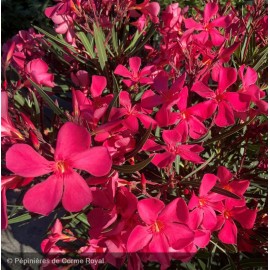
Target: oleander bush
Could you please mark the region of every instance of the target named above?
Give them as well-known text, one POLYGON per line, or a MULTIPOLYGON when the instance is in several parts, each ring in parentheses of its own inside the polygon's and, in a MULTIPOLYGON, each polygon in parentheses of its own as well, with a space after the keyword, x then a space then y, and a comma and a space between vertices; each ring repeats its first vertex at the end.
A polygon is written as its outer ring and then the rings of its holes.
POLYGON ((265 269, 267 262, 267 106, 267 43, 267 3, 261 0, 247 2, 239 1, 183 1, 175 4, 171 1, 99 0, 57 0, 44 10, 47 23, 33 24, 33 28, 21 30, 2 46, 2 229, 6 229, 9 224, 29 222, 55 213, 54 221, 40 247, 47 261, 41 265, 42 269, 89 269, 155 269, 265 269), (15 204, 10 202, 6 190, 17 190, 20 194, 15 204), (75 259, 72 263, 65 258, 75 259))

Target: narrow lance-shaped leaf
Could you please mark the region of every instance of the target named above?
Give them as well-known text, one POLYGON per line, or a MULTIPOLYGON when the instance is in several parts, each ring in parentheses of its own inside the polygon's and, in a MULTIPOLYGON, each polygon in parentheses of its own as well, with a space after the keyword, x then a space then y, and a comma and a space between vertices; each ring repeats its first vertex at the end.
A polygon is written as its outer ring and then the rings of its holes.
POLYGON ((152 156, 147 159, 141 162, 134 165, 124 165, 120 166, 116 165, 113 165, 113 169, 117 170, 118 171, 124 173, 133 173, 137 171, 139 171, 146 167, 152 160, 155 157, 153 156, 152 156))
POLYGON ((28 213, 24 213, 26 214, 23 214, 19 216, 9 219, 8 223, 11 224, 13 224, 29 220, 32 218, 30 214, 28 213))
POLYGON ((52 99, 46 94, 44 90, 30 79, 28 77, 29 82, 34 86, 42 98, 47 104, 54 112, 54 113, 63 118, 66 119, 66 117, 62 110, 58 107, 57 107, 52 99))
POLYGON ((244 123, 239 125, 237 125, 233 128, 226 132, 224 132, 220 135, 211 139, 204 143, 204 145, 209 145, 215 142, 223 139, 234 134, 235 133, 239 131, 252 122, 255 118, 256 117, 254 117, 250 119, 244 123))
POLYGON ((41 33, 53 40, 61 44, 69 49, 73 52, 77 53, 77 52, 73 46, 69 44, 65 41, 64 40, 60 40, 60 39, 44 30, 43 29, 36 26, 33 27, 41 33))
POLYGON ((118 54, 118 35, 116 31, 115 32, 115 27, 113 27, 112 30, 112 42, 114 50, 114 51, 116 54, 117 56, 118 54))
POLYGON ((93 44, 91 44, 88 38, 83 31, 80 31, 76 33, 79 38, 84 46, 87 52, 90 56, 91 58, 95 58, 95 55, 93 49, 93 44))
POLYGON ((103 32, 95 23, 94 26, 94 36, 96 47, 97 49, 99 62, 102 69, 104 69, 105 65, 106 61, 107 63, 107 58, 105 46, 105 37, 103 32))

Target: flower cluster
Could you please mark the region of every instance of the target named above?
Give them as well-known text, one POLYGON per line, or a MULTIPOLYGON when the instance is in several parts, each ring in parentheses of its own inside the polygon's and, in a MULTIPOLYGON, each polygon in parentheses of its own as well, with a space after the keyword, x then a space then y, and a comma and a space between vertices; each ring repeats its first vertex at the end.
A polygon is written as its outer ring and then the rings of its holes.
POLYGON ((2 228, 7 228, 9 219, 14 216, 14 211, 8 214, 6 193, 7 189, 20 189, 23 195, 22 206, 31 214, 46 216, 62 208, 62 218, 57 219, 40 247, 47 257, 57 258, 75 253, 79 256, 100 259, 118 268, 125 264, 131 269, 142 269, 148 261, 160 263, 162 269, 167 269, 173 261, 187 262, 196 256, 198 250, 211 250, 211 245, 233 246, 239 251, 262 251, 262 244, 252 242, 250 235, 255 234, 264 213, 264 200, 251 201, 253 191, 254 198, 264 198, 260 186, 252 176, 264 172, 266 146, 265 142, 267 106, 264 82, 264 53, 267 40, 264 24, 267 20, 262 1, 258 0, 242 14, 229 2, 225 7, 215 2, 209 2, 195 13, 175 3, 168 5, 162 12, 159 3, 146 0, 139 4, 134 0, 119 1, 57 0, 54 6, 46 8, 45 15, 53 22, 55 35, 39 28, 21 31, 3 46, 2 121, 2 147, 4 154, 4 175, 2 179, 2 228), (259 145, 259 155, 252 154, 250 144, 259 145), (254 140, 254 131, 260 136, 254 140), (249 196, 244 195, 249 188, 249 196), (258 54, 251 57, 252 51, 258 54))

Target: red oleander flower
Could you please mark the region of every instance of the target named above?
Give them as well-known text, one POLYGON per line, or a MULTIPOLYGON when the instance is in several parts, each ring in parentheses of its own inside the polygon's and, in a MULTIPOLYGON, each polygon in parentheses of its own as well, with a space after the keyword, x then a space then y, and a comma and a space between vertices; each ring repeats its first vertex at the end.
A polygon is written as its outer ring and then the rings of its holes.
POLYGON ((31 188, 24 196, 23 203, 27 210, 44 215, 51 213, 61 200, 63 205, 67 211, 74 212, 80 211, 91 202, 92 196, 89 188, 85 181, 73 168, 84 170, 95 176, 101 176, 105 175, 110 171, 112 164, 111 158, 106 147, 94 147, 90 148, 91 140, 90 135, 86 129, 75 124, 68 122, 61 127, 58 134, 56 147, 54 155, 54 161, 49 161, 35 151, 28 144, 16 144, 9 148, 6 154, 6 165, 8 169, 19 176, 28 177, 36 177, 53 172, 47 179, 31 188))
POLYGON ((188 221, 189 215, 186 204, 182 198, 178 198, 174 200, 166 206, 162 201, 154 198, 144 199, 138 202, 138 212, 145 225, 137 225, 130 234, 127 244, 127 248, 128 252, 135 252, 146 248, 151 254, 157 253, 157 257, 163 262, 168 263, 169 259, 169 247, 173 247, 175 249, 180 249, 185 247, 191 243, 194 238, 194 234, 185 223, 188 221))
POLYGON ((152 78, 149 77, 152 73, 154 66, 147 66, 140 70, 141 62, 141 58, 139 57, 131 57, 130 59, 129 57, 130 72, 125 66, 121 65, 118 65, 115 70, 114 74, 122 76, 129 79, 124 79, 123 82, 129 87, 130 87, 138 83, 145 85, 148 84, 152 84, 153 82, 152 78))

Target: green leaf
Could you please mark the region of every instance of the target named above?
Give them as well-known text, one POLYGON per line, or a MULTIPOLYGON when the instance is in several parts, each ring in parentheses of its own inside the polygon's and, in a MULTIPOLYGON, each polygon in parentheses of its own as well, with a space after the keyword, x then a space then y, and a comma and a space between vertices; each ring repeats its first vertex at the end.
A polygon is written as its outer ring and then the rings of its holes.
POLYGON ((87 216, 83 213, 82 213, 78 215, 77 214, 76 218, 89 227, 90 225, 87 219, 87 216))
POLYGON ((127 57, 133 56, 134 55, 140 51, 150 39, 152 37, 156 30, 155 31, 155 26, 153 23, 148 30, 146 35, 145 35, 144 39, 139 42, 135 47, 134 45, 134 49, 130 51, 127 55, 127 57))
POLYGON ((139 42, 143 36, 144 30, 140 32, 137 30, 133 37, 132 41, 131 42, 127 48, 126 48, 124 52, 128 52, 126 51, 134 49, 134 46, 135 48, 137 42, 139 42), (139 39, 140 37, 140 40, 139 39))
POLYGON ((91 58, 95 58, 95 56, 93 48, 93 41, 91 44, 88 38, 89 36, 87 37, 83 31, 80 31, 76 33, 79 38, 84 46, 87 52, 90 56, 91 58))
POLYGON ((135 149, 126 155, 125 158, 128 159, 136 155, 141 149, 149 137, 151 133, 152 129, 152 123, 150 126, 142 137, 141 139, 136 146, 135 149))
POLYGON ((152 156, 147 159, 141 162, 134 165, 124 165, 120 166, 116 165, 113 165, 113 169, 114 169, 120 172, 125 173, 134 173, 134 172, 142 170, 145 167, 151 162, 154 157, 155 156, 152 156))
POLYGON ((17 91, 14 96, 14 99, 20 106, 24 106, 25 102, 25 100, 21 94, 20 95, 19 91, 17 91))
POLYGON ((37 100, 36 96, 34 92, 32 92, 33 100, 35 108, 36 114, 40 114, 40 109, 39 104, 37 100))
POLYGON ((256 117, 257 116, 255 116, 244 123, 239 125, 240 124, 236 125, 228 131, 226 132, 224 132, 220 135, 209 140, 204 143, 204 145, 209 145, 217 141, 219 141, 225 139, 225 138, 230 136, 239 131, 245 127, 253 121, 256 117))
POLYGON ((23 214, 19 216, 9 219, 8 223, 11 224, 13 224, 29 220, 32 218, 30 214, 28 213, 24 213, 26 214, 23 214))
POLYGON ((107 58, 105 46, 105 36, 101 28, 99 28, 95 23, 94 26, 94 38, 98 54, 99 62, 102 70, 103 70, 107 61, 107 58))
POLYGON ((36 26, 33 26, 34 28, 46 36, 55 41, 58 43, 62 44, 64 46, 74 52, 77 53, 77 52, 74 47, 65 41, 60 39, 44 30, 43 29, 36 26))
POLYGON ((35 83, 30 79, 28 78, 29 81, 36 89, 42 98, 47 104, 54 112, 54 113, 63 118, 66 119, 66 117, 62 110, 58 107, 56 106, 54 102, 45 92, 40 86, 35 83))
POLYGON ((259 58, 260 59, 256 59, 255 62, 256 63, 253 67, 257 72, 263 64, 266 63, 267 63, 268 57, 268 46, 266 46, 266 48, 260 53, 259 58))
POLYGON ((175 161, 175 169, 177 174, 179 175, 180 171, 180 157, 181 156, 177 155, 175 161))
POLYGON ((114 51, 116 54, 117 56, 118 54, 118 35, 116 31, 115 32, 115 27, 113 27, 112 30, 112 42, 114 50, 114 51))

